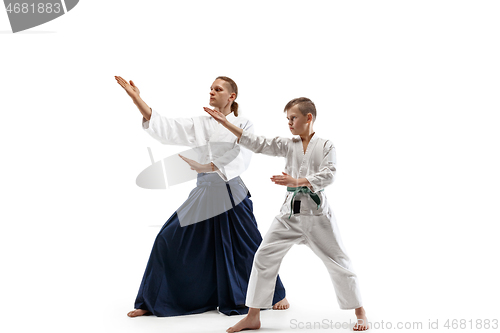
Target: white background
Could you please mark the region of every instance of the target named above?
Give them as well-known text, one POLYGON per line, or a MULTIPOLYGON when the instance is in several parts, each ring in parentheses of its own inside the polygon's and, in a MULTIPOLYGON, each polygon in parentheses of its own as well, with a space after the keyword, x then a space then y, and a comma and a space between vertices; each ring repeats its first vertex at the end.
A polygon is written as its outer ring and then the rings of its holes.
MULTIPOLYGON (((12 35, 6 11, 0 11, 1 211, 0 327, 7 332, 222 332, 242 317, 228 317, 214 313, 171 318, 127 318, 125 313, 131 310, 155 236, 162 225, 187 196, 194 182, 163 191, 140 189, 134 179, 150 163, 147 146, 158 160, 186 148, 160 145, 142 130, 140 113, 114 79, 116 74, 135 81, 145 101, 166 116, 200 116, 208 102, 209 87, 216 76, 226 75, 238 82, 241 113, 254 122, 257 134, 289 136, 283 107, 291 98, 307 96, 316 103, 318 114, 315 130, 320 136, 331 139, 337 148, 338 170, 336 182, 327 191, 344 241, 357 271, 369 320, 375 322, 422 322, 425 330, 429 321, 457 319, 498 319, 498 235, 500 187, 498 143, 500 68, 500 4, 496 1, 163 1, 85 0, 63 17, 26 31, 12 35)), ((263 332, 308 331, 291 329, 290 321, 305 322, 328 320, 339 322, 354 320, 353 311, 339 311, 327 271, 307 247, 295 246, 285 258, 280 273, 292 306, 287 312, 263 311, 263 332)), ((273 184, 268 178, 283 171, 284 160, 255 154, 249 169, 241 176, 250 189, 260 231, 264 234, 283 201, 285 189, 273 184)))

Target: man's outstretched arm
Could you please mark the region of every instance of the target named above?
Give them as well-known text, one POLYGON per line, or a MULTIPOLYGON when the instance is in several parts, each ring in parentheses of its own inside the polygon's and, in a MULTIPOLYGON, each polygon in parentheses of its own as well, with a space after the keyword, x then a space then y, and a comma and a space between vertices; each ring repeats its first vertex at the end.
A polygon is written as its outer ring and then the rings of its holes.
POLYGON ((135 105, 136 105, 143 116, 147 121, 150 120, 152 112, 151 108, 144 102, 140 96, 140 91, 138 87, 137 88, 131 79, 129 83, 120 76, 115 76, 115 78, 118 83, 127 93, 132 99, 135 105))

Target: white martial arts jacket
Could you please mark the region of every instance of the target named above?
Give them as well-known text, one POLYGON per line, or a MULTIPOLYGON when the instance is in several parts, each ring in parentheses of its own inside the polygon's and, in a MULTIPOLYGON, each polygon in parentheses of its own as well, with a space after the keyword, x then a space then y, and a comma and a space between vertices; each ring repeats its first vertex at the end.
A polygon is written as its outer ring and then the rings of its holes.
MULTIPOLYGON (((149 121, 143 118, 142 126, 151 136, 164 144, 189 146, 197 150, 199 159, 196 161, 202 164, 206 164, 212 162, 218 168, 217 172, 224 181, 228 181, 239 175, 248 168, 252 154, 249 150, 239 147, 237 143, 237 138, 210 116, 201 116, 189 118, 167 118, 152 110, 152 114, 149 121)), ((237 117, 232 113, 226 116, 228 121, 248 132, 253 133, 253 124, 247 119, 240 116, 237 117)))
POLYGON ((285 172, 295 178, 306 178, 310 184, 309 188, 320 197, 321 202, 319 208, 309 194, 300 192, 295 196, 294 200, 300 200, 300 214, 290 215, 293 192, 288 192, 280 213, 273 221, 258 250, 255 255, 247 290, 246 305, 253 308, 268 308, 272 306, 273 294, 280 265, 284 256, 293 244, 306 244, 324 263, 329 273, 336 292, 338 303, 342 309, 355 309, 362 306, 356 275, 352 269, 351 263, 342 242, 335 218, 327 202, 323 189, 334 181, 336 170, 336 159, 335 148, 330 141, 320 138, 315 133, 309 143, 305 154, 300 136, 289 139, 278 137, 270 139, 244 131, 239 141, 241 145, 246 147, 255 152, 284 157, 286 161, 285 172))
MULTIPOLYGON (((303 147, 300 137, 288 138, 277 137, 273 138, 267 138, 255 135, 249 131, 244 130, 239 142, 242 146, 256 153, 262 153, 267 155, 285 157, 286 163, 284 172, 295 178, 306 178, 309 182, 311 191, 319 195, 321 200, 319 209, 316 204, 308 194, 300 193, 296 195, 294 200, 301 200, 300 214, 307 216, 327 215, 327 218, 332 214, 326 199, 326 195, 321 190, 333 183, 336 171, 336 157, 335 148, 331 141, 320 138, 314 133, 304 154, 303 147)), ((291 203, 293 192, 287 192, 286 199, 281 209, 282 216, 288 218, 291 211, 291 203)))

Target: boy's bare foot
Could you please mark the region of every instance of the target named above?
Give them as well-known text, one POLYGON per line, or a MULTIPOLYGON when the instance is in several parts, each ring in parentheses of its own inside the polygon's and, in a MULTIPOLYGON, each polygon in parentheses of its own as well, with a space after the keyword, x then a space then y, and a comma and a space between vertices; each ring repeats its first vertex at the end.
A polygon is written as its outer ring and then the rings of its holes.
POLYGON ((273 310, 285 310, 289 308, 290 307, 289 303, 286 298, 283 298, 282 300, 273 305, 273 310))
POLYGON ((141 309, 136 309, 132 311, 131 310, 128 314, 127 312, 127 316, 132 317, 136 317, 145 315, 151 312, 141 309))
POLYGON ((368 321, 366 315, 365 311, 363 307, 361 307, 354 310, 357 318, 357 323, 353 326, 353 331, 364 331, 369 329, 368 321))
POLYGON ((247 316, 240 321, 235 325, 227 329, 226 332, 230 333, 242 331, 240 330, 252 330, 259 329, 261 325, 260 320, 260 309, 250 308, 248 313, 247 316))

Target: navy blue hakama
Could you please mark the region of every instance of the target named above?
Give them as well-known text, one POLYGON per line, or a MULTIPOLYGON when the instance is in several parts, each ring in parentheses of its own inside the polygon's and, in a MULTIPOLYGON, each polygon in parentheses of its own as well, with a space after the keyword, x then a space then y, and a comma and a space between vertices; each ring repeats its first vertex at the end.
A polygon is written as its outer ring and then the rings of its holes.
MULTIPOLYGON (((140 287, 135 303, 135 309, 144 309, 159 317, 194 314, 216 309, 227 315, 247 314, 248 309, 245 305, 246 293, 254 256, 262 240, 253 212, 253 207, 249 191, 240 203, 235 206, 230 187, 226 184, 233 208, 207 220, 181 227, 176 211, 164 225, 156 238, 140 287)), ((199 174, 197 186, 191 193, 184 206, 188 203, 193 206, 190 200, 197 197, 202 189, 203 182, 219 183, 224 181, 216 174, 199 174)), ((273 305, 285 297, 285 290, 278 275, 273 301, 273 305)), ((228 183, 242 182, 240 178, 236 177, 228 183)))

